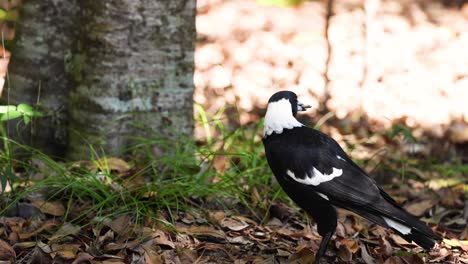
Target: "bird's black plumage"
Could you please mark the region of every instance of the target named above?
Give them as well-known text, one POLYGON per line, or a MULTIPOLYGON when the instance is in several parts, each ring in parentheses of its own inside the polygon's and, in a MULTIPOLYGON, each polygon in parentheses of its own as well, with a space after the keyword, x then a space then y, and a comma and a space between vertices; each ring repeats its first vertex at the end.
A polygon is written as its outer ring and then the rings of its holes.
POLYGON ((297 111, 304 110, 303 105, 298 102, 295 94, 288 91, 283 91, 273 95, 270 99, 265 122, 265 132, 263 140, 266 155, 270 168, 284 190, 292 199, 296 203, 313 217, 317 224, 318 232, 323 238, 318 252, 316 256, 316 264, 324 253, 331 235, 335 232, 337 217, 335 206, 350 210, 378 224, 392 229, 409 241, 413 241, 425 249, 431 249, 440 238, 425 224, 404 210, 359 167, 349 158, 336 141, 321 132, 302 125, 298 121, 294 122, 297 111), (290 103, 290 109, 286 109, 285 99, 290 103), (287 124, 282 129, 278 128, 281 123, 287 124), (280 112, 278 108, 282 108, 286 113, 280 112), (276 118, 272 113, 277 114, 276 118))

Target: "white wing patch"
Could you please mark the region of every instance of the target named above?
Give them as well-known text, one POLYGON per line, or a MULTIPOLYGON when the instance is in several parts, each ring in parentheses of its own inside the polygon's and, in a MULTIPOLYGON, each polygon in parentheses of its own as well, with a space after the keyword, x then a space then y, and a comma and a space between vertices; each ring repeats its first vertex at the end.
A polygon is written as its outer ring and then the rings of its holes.
POLYGON ((265 117, 264 126, 264 136, 270 135, 275 132, 278 134, 282 133, 284 129, 291 129, 295 127, 300 127, 304 125, 298 121, 292 114, 292 108, 291 104, 288 99, 285 98, 278 101, 269 103, 265 117))
POLYGON ((297 178, 293 172, 289 170, 286 171, 287 175, 294 179, 296 181, 303 184, 317 186, 322 183, 325 182, 332 180, 332 179, 340 176, 344 173, 342 169, 333 168, 332 173, 330 174, 326 174, 322 173, 314 167, 313 166, 312 175, 306 174, 304 178, 297 178))
POLYGON ((387 224, 391 227, 398 231, 402 234, 405 235, 411 233, 411 228, 408 227, 391 219, 384 217, 382 217, 387 224))
POLYGON ((316 192, 318 195, 327 200, 329 200, 328 196, 325 195, 325 194, 318 192, 316 192))

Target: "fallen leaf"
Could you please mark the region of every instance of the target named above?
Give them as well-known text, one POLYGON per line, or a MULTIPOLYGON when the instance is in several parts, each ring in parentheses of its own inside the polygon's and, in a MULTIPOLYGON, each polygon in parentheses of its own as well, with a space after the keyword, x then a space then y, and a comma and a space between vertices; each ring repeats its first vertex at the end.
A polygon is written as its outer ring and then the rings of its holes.
POLYGON ((193 225, 189 227, 179 224, 177 224, 176 227, 177 231, 186 233, 190 235, 198 236, 202 236, 213 237, 219 239, 225 239, 225 233, 212 227, 212 226, 203 225, 197 226, 199 225, 193 225))
POLYGON ((0 239, 0 260, 3 261, 8 261, 14 263, 16 259, 16 254, 13 248, 6 242, 5 241, 0 239))
POLYGON ((229 229, 233 231, 240 231, 248 227, 250 225, 242 221, 236 220, 232 218, 224 218, 221 223, 221 226, 229 229))
POLYGON ((175 245, 162 230, 156 230, 152 235, 154 243, 158 245, 162 245, 167 246, 173 249, 175 248, 175 245))
POLYGON ((443 242, 448 245, 452 247, 459 248, 463 249, 464 251, 468 251, 468 240, 449 239, 443 239, 443 242))
POLYGON ((38 208, 41 212, 47 214, 55 216, 62 216, 64 215, 66 211, 62 203, 61 203, 57 201, 52 202, 44 201, 32 201, 31 204, 38 208))
POLYGON ((177 248, 176 246, 176 252, 180 259, 181 263, 196 263, 198 258, 198 253, 194 250, 187 248, 178 246, 177 248))
POLYGON ((43 248, 46 249, 48 248, 39 246, 40 243, 43 243, 39 241, 38 244, 39 245, 35 247, 32 253, 32 255, 30 259, 31 263, 53 263, 53 260, 49 254, 50 252, 50 248, 47 249, 49 249, 48 252, 44 252, 43 248))
POLYGON ((365 245, 363 243, 361 246, 360 244, 361 254, 361 258, 363 259, 366 264, 374 264, 376 263, 374 258, 369 254, 365 245))
POLYGON ((355 254, 359 249, 358 241, 354 239, 344 239, 342 242, 342 244, 346 246, 348 248, 351 253, 355 254))
POLYGON ((237 244, 242 244, 244 245, 249 244, 253 244, 253 242, 249 240, 244 236, 238 236, 234 237, 227 237, 228 242, 230 243, 237 244))
POLYGON ((341 243, 338 247, 338 254, 337 254, 339 258, 343 261, 348 262, 352 260, 352 254, 348 247, 346 245, 342 244, 341 243))
POLYGON ((40 227, 35 230, 31 232, 25 233, 18 233, 19 239, 24 240, 36 235, 42 232, 42 231, 50 229, 56 226, 58 224, 53 220, 49 220, 45 222, 40 226, 40 227))
POLYGON ((51 245, 51 247, 52 251, 51 256, 55 258, 55 256, 60 256, 61 258, 68 259, 75 259, 77 255, 78 249, 79 249, 81 245, 79 244, 55 244, 51 245))
POLYGON ((392 256, 393 253, 393 249, 391 245, 385 237, 381 236, 380 235, 379 242, 380 246, 378 249, 379 255, 384 256, 382 257, 387 257, 392 256))
POLYGON ((34 217, 38 217, 39 218, 44 219, 44 216, 41 211, 36 207, 28 203, 22 203, 20 202, 10 207, 5 214, 6 216, 11 217, 20 217, 25 219, 29 219, 34 217))
POLYGON ((400 246, 402 246, 415 245, 411 242, 409 242, 397 235, 393 234, 391 234, 390 237, 394 242, 400 246))
POLYGON ((406 263, 413 264, 424 264, 424 261, 416 254, 406 254, 399 257, 406 263))
POLYGON ((144 252, 145 264, 163 264, 162 256, 158 254, 154 250, 149 247, 145 246, 142 246, 144 250, 144 252))
POLYGON ((432 259, 428 262, 434 262, 438 263, 445 259, 452 254, 450 251, 445 248, 441 248, 437 251, 436 251, 430 255, 434 255, 437 254, 437 257, 433 259, 432 259))
POLYGON ((405 209, 412 214, 418 217, 422 216, 422 215, 436 204, 436 201, 428 199, 427 200, 423 200, 415 203, 412 203, 407 206, 405 206, 405 209))
POLYGON ((217 224, 221 224, 221 221, 225 218, 226 214, 224 211, 218 211, 214 212, 209 212, 208 215, 210 220, 217 224))
POLYGON ((304 248, 294 253, 288 258, 289 263, 294 264, 306 264, 311 263, 314 261, 315 257, 315 253, 311 251, 311 250, 307 248, 304 248))
POLYGON ((107 223, 106 224, 106 225, 119 235, 122 235, 129 231, 128 229, 130 222, 130 216, 126 214, 118 216, 116 219, 115 219, 107 223))
POLYGON ((122 159, 114 157, 109 157, 111 158, 103 158, 96 161, 96 163, 90 166, 91 169, 96 172, 105 170, 114 171, 119 172, 117 173, 122 174, 130 170, 131 166, 125 161, 122 159))
POLYGON ((77 257, 72 263, 73 264, 90 263, 94 263, 91 261, 95 258, 93 256, 88 253, 84 252, 80 252, 77 257))
POLYGON ((52 236, 48 238, 51 241, 65 236, 77 234, 80 230, 80 227, 72 225, 71 223, 64 223, 52 236))

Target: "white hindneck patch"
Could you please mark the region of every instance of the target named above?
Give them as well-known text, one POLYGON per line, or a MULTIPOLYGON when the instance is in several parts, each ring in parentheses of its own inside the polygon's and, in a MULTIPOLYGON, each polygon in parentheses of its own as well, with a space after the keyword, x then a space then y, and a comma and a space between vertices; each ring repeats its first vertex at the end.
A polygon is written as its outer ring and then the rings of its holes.
POLYGON ((313 175, 306 174, 304 178, 297 178, 293 172, 289 170, 286 171, 287 175, 294 179, 296 181, 303 184, 317 186, 322 183, 325 182, 332 180, 333 178, 341 176, 343 174, 343 170, 341 169, 333 168, 331 174, 326 174, 322 173, 314 167, 311 174, 313 175))
POLYGON ((299 127, 304 126, 300 122, 296 120, 292 113, 292 109, 291 104, 288 99, 281 99, 280 101, 274 102, 269 103, 265 117, 264 126, 264 137, 270 135, 275 132, 275 133, 280 134, 282 133, 284 129, 291 129, 294 127, 299 127))

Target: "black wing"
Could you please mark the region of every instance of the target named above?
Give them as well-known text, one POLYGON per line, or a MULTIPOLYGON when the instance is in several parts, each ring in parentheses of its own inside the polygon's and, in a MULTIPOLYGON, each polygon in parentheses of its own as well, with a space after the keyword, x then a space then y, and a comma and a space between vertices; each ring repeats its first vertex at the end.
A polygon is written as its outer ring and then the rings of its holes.
POLYGON ((312 191, 325 195, 331 204, 353 211, 383 226, 390 227, 383 217, 406 225, 413 230, 413 234, 419 234, 422 238, 400 234, 409 240, 413 240, 425 248, 429 248, 434 244, 433 240, 439 238, 427 226, 405 211, 386 193, 358 166, 349 158, 336 141, 319 131, 304 127, 300 127, 285 132, 277 137, 283 144, 276 143, 274 138, 268 143, 270 151, 266 154, 283 158, 272 167, 274 174, 282 174, 294 181, 307 186, 312 191), (334 175, 335 177, 324 178, 322 182, 312 181, 315 170, 324 175, 334 175), (286 174, 288 170, 294 174, 286 174))

